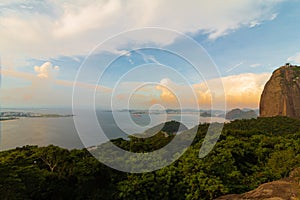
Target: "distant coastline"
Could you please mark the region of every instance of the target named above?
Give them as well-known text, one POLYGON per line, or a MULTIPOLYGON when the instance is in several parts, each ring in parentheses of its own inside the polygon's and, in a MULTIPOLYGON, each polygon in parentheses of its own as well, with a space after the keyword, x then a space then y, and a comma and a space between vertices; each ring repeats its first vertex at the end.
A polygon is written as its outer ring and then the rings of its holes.
POLYGON ((20 118, 15 117, 11 117, 5 118, 0 117, 0 121, 5 121, 16 120, 20 118))
POLYGON ((0 112, 0 121, 16 120, 22 118, 57 118, 68 117, 72 117, 75 115, 69 114, 65 115, 57 114, 45 114, 29 112, 0 112))

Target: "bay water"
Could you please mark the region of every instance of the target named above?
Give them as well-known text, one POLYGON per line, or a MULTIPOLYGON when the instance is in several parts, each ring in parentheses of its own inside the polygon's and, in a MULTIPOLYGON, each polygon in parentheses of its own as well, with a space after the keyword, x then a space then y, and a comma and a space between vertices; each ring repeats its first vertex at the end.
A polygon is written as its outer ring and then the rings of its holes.
MULTIPOLYGON (((193 127, 199 122, 195 123, 195 115, 199 116, 199 113, 195 112, 187 113, 161 114, 149 115, 148 113, 130 114, 131 121, 132 123, 128 123, 128 112, 121 111, 117 111, 113 113, 110 111, 97 110, 96 113, 100 125, 103 132, 95 135, 87 140, 84 137, 83 133, 78 133, 73 119, 77 117, 77 121, 81 121, 80 116, 51 118, 42 117, 34 118, 22 118, 14 120, 2 121, 0 123, 0 150, 5 150, 28 145, 46 146, 51 144, 70 149, 78 148, 77 149, 101 144, 111 139, 122 138, 127 139, 128 134, 140 133, 154 126, 166 121, 175 120, 180 121, 189 128, 193 127)), ((72 109, 66 109, 1 109, 1 112, 9 111, 42 113, 49 114, 72 114, 72 109)), ((218 118, 201 118, 201 122, 211 121, 216 122, 220 122, 224 119, 218 118)), ((91 126, 87 123, 83 125, 86 126, 87 131, 91 126)), ((82 121, 89 121, 86 119, 82 119, 82 121)), ((89 130, 95 132, 100 130, 89 130)))

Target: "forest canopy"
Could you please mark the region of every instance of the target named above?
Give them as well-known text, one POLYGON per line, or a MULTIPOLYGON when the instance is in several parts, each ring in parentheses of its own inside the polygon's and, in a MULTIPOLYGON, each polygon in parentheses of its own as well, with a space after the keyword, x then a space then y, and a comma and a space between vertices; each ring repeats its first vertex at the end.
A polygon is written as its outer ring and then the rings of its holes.
MULTIPOLYGON (((253 189, 263 183, 286 177, 293 168, 300 166, 300 120, 284 117, 274 117, 245 120, 237 120, 225 125, 221 135, 214 149, 203 159, 199 159, 199 151, 209 125, 210 124, 199 124, 197 134, 192 144, 180 158, 170 165, 154 172, 135 174, 120 172, 112 169, 102 164, 85 149, 79 150, 69 150, 51 145, 46 147, 28 146, 0 152, 0 189, 1 199, 131 199, 212 199, 225 194, 234 193, 242 193, 253 189)), ((167 135, 161 132, 149 138, 124 140, 120 139, 112 140, 115 144, 124 149, 134 152, 148 152, 159 148, 167 144, 174 138, 173 134, 167 135)))

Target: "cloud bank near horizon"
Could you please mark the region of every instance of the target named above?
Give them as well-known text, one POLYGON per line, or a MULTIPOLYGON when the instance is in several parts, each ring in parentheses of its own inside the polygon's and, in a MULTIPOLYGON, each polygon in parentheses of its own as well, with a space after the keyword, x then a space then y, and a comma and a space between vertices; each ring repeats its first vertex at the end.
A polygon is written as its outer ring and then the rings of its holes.
MULTIPOLYGON (((165 108, 195 108, 195 104, 193 104, 193 98, 196 98, 195 102, 197 102, 200 108, 210 108, 212 104, 212 95, 215 99, 215 105, 221 104, 222 98, 222 91, 213 91, 207 86, 209 85, 215 88, 219 88, 219 80, 215 79, 208 80, 204 82, 191 85, 184 85, 176 83, 176 80, 172 80, 165 78, 156 84, 144 87, 138 87, 145 83, 139 82, 122 82, 119 91, 112 97, 116 99, 117 104, 115 108, 119 109, 128 108, 128 100, 129 98, 131 104, 130 107, 144 109, 149 108, 155 104, 160 104, 165 106, 165 108), (191 90, 194 92, 195 96, 191 96, 191 90), (139 88, 138 90, 132 91, 133 88, 139 88), (177 104, 180 100, 181 105, 177 104)), ((12 106, 15 105, 34 105, 51 106, 60 105, 70 106, 72 103, 72 90, 74 83, 73 81, 58 80, 53 74, 59 73, 59 67, 53 65, 49 62, 45 62, 43 65, 34 67, 36 75, 28 73, 4 70, 0 73, 6 78, 16 78, 28 81, 30 84, 25 87, 2 89, 1 96, 2 105, 12 106)), ((226 104, 228 108, 242 107, 258 108, 260 97, 265 84, 272 74, 268 73, 258 74, 248 73, 223 77, 220 79, 223 82, 224 92, 226 99, 226 104)), ((82 91, 82 98, 86 92, 96 91, 96 105, 103 108, 110 108, 111 99, 113 88, 109 88, 102 86, 78 82, 77 85, 82 91)), ((91 102, 83 102, 82 106, 91 102)))

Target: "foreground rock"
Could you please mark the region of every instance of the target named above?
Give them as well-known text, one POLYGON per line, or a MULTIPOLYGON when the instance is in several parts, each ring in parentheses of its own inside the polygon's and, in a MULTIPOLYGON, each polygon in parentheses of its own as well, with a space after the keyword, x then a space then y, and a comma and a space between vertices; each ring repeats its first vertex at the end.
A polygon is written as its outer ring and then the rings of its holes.
POLYGON ((296 118, 300 119, 300 67, 291 65, 287 64, 274 71, 270 79, 266 84, 261 96, 260 105, 260 116, 263 117, 284 116, 296 118))
POLYGON ((291 174, 289 178, 286 178, 281 180, 263 184, 256 189, 243 194, 236 194, 226 195, 218 198, 215 200, 299 200, 299 193, 300 189, 299 184, 300 170, 299 168, 294 170, 291 174))

